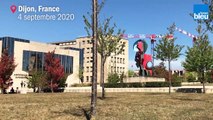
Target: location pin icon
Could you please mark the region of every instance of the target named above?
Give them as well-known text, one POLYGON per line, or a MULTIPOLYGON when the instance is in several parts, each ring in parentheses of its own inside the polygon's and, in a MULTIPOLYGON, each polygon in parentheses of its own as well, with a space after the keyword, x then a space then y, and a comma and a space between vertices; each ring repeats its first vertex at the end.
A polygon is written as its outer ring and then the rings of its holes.
POLYGON ((11 5, 13 6, 10 6, 10 9, 12 13, 15 13, 17 8, 15 5, 11 5))

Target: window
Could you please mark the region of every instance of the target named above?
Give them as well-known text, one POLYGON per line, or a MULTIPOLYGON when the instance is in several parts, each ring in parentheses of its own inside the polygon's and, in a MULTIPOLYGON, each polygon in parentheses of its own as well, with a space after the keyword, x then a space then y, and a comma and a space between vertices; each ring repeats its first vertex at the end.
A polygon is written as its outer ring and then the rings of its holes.
POLYGON ((122 58, 120 58, 120 63, 122 63, 122 58))
MULTIPOLYGON (((44 67, 44 61, 45 53, 41 52, 27 51, 24 50, 23 53, 23 62, 22 69, 25 71, 42 70, 41 71, 45 70, 44 67)), ((69 56, 55 54, 54 58, 59 58, 61 62, 61 64, 64 68, 65 73, 73 73, 73 57, 69 56)))
POLYGON ((29 53, 31 52, 27 51, 23 51, 23 59, 22 70, 24 71, 28 71, 29 69, 29 53))
POLYGON ((119 63, 119 58, 117 58, 117 63, 119 63))
POLYGON ((113 56, 111 56, 111 63, 113 63, 113 56))
POLYGON ((86 72, 89 72, 89 67, 86 67, 86 72))
POLYGON ((89 82, 89 76, 86 76, 86 82, 89 82))
POLYGON ((91 53, 93 53, 93 47, 91 47, 91 53))
POLYGON ((91 65, 90 70, 91 73, 93 69, 93 68, 91 65))
POLYGON ((90 53, 90 48, 87 48, 87 53, 90 53))
POLYGON ((91 75, 90 77, 90 81, 91 83, 93 79, 91 75))
POLYGON ((123 67, 120 67, 120 71, 121 73, 124 72, 122 68, 123 67))
POLYGON ((87 44, 91 44, 90 40, 87 40, 87 44))
POLYGON ((87 63, 89 63, 90 59, 89 61, 89 57, 86 58, 87 63))
POLYGON ((122 52, 123 55, 125 55, 125 48, 122 52))
POLYGON ((39 52, 38 52, 36 57, 36 61, 37 65, 36 63, 37 66, 36 67, 38 70, 42 70, 43 66, 43 53, 39 52))
POLYGON ((86 44, 85 43, 85 41, 82 41, 82 45, 86 44))

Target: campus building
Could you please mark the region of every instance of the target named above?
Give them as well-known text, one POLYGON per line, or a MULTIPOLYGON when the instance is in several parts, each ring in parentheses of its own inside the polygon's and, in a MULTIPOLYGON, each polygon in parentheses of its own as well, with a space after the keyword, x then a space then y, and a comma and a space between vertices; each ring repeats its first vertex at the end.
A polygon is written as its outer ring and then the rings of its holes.
MULTIPOLYGON (((79 83, 80 81, 78 74, 80 74, 78 72, 83 62, 83 50, 78 48, 74 48, 70 47, 65 49, 60 46, 51 44, 41 43, 28 40, 10 37, 3 37, 1 38, 0 39, 0 51, 2 51, 5 49, 9 50, 8 51, 9 55, 13 56, 15 60, 15 63, 17 66, 14 71, 11 77, 13 80, 13 85, 14 89, 18 87, 20 88, 21 86, 21 82, 22 82, 27 85, 28 79, 26 78, 32 70, 44 70, 44 61, 45 53, 55 50, 56 57, 60 58, 61 62, 61 63, 64 67, 65 74, 69 74, 68 75, 66 82, 68 86, 69 86, 74 83, 79 83)), ((0 52, 1 56, 2 52, 0 52)))
MULTIPOLYGON (((69 41, 59 42, 51 43, 65 48, 68 47, 76 48, 85 50, 84 51, 83 58, 84 59, 83 66, 83 79, 84 83, 90 83, 92 80, 92 70, 93 56, 92 52, 93 48, 92 45, 92 41, 90 37, 80 37, 76 39, 69 41)), ((117 55, 116 56, 113 52, 111 55, 106 61, 104 71, 105 69, 105 75, 104 77, 106 82, 109 73, 114 72, 115 72, 121 75, 123 72, 127 77, 128 73, 128 41, 124 39, 119 42, 121 43, 125 43, 124 51, 121 54, 117 55)), ((97 80, 99 84, 100 81, 100 73, 101 65, 100 56, 98 53, 98 66, 97 70, 98 72, 98 76, 97 80)))

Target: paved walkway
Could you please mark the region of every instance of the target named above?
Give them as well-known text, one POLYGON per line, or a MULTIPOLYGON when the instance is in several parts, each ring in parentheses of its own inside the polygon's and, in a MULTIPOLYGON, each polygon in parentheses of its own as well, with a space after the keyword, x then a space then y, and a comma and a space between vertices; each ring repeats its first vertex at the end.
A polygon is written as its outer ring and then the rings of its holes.
MULTIPOLYGON (((161 93, 165 92, 169 92, 169 88, 167 87, 161 87, 157 88, 105 88, 105 91, 108 92, 161 92, 161 93)), ((63 92, 91 92, 91 87, 68 87, 70 88, 65 88, 65 91, 63 92)), ((195 88, 195 89, 197 88, 202 90, 203 87, 201 86, 183 86, 181 87, 173 87, 171 88, 171 92, 175 92, 179 89, 190 89, 195 88)), ((206 93, 213 93, 213 86, 206 86, 206 93)), ((99 85, 97 88, 98 93, 99 92, 101 92, 101 88, 99 85)))

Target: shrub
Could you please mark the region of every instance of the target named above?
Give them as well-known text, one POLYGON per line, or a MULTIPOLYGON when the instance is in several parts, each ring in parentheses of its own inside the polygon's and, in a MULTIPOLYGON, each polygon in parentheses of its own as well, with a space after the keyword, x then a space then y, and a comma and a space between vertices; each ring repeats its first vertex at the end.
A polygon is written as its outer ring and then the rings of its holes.
POLYGON ((196 78, 191 74, 190 73, 187 77, 187 81, 190 82, 195 82, 196 80, 196 78))
POLYGON ((118 74, 116 73, 111 73, 109 74, 107 79, 109 84, 115 84, 121 81, 120 80, 120 79, 118 74))
POLYGON ((175 82, 180 82, 184 81, 184 80, 183 76, 179 76, 178 74, 173 74, 172 77, 172 81, 175 82))
MULTIPOLYGON (((169 87, 169 82, 147 82, 145 85, 145 87, 169 87)), ((172 86, 175 87, 181 86, 181 82, 172 82, 172 86)))
POLYGON ((91 83, 86 83, 88 84, 74 84, 70 86, 72 87, 86 87, 91 86, 91 83))
POLYGON ((112 83, 114 84, 110 83, 106 83, 104 84, 106 88, 133 88, 144 87, 144 85, 145 84, 141 83, 135 82, 137 83, 112 83))

